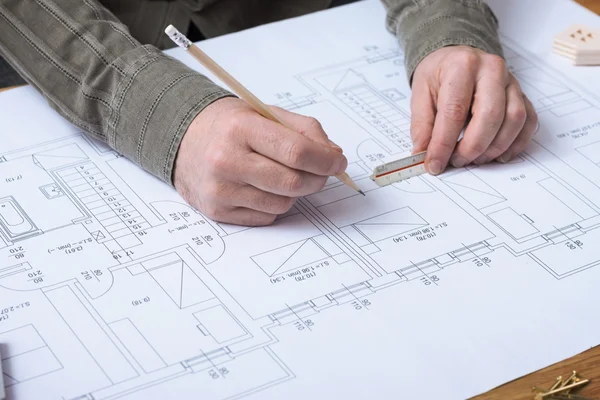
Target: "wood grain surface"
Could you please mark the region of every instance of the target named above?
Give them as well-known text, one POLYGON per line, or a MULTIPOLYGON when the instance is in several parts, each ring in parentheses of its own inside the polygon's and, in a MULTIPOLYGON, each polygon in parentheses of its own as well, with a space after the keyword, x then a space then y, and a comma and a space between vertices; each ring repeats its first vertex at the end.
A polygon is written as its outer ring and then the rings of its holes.
POLYGON ((577 392, 577 394, 592 399, 600 399, 600 346, 599 346, 568 359, 511 382, 501 386, 485 394, 472 398, 478 400, 533 400, 535 395, 531 387, 536 386, 547 390, 555 381, 558 376, 566 377, 570 376, 573 371, 577 371, 578 375, 583 378, 592 380, 583 389, 577 392))
POLYGON ((600 0, 576 0, 577 2, 600 15, 600 0))

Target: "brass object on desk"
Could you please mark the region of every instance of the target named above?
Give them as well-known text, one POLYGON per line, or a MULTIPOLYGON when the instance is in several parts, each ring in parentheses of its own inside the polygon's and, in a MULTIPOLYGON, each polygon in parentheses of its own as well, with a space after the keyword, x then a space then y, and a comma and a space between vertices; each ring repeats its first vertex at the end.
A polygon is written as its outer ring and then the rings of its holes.
POLYGON ((581 388, 590 382, 588 379, 583 379, 577 376, 577 372, 573 371, 569 377, 565 379, 561 376, 557 378, 555 383, 547 390, 534 386, 532 390, 536 392, 534 400, 594 400, 577 395, 572 392, 581 388))

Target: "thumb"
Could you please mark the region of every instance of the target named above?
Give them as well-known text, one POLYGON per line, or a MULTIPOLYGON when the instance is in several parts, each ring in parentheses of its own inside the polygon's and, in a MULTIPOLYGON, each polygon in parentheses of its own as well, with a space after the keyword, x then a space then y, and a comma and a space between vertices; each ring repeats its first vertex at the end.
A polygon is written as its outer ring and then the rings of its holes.
POLYGON ((278 107, 272 106, 273 111, 287 126, 289 128, 307 137, 316 142, 327 144, 335 150, 340 152, 344 151, 328 137, 319 121, 314 118, 294 113, 278 107))

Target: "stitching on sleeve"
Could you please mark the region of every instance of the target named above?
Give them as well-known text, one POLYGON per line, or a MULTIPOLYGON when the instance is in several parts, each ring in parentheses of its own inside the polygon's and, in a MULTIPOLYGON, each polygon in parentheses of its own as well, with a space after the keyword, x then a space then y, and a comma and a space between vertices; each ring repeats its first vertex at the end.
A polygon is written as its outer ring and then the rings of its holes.
MULTIPOLYGON (((105 65, 110 66, 114 68, 122 75, 124 74, 124 71, 116 65, 110 63, 110 61, 102 54, 101 50, 94 45, 88 38, 72 25, 58 14, 56 11, 46 4, 46 0, 35 0, 37 4, 43 8, 66 28, 90 48, 93 52, 105 65)), ((108 53, 113 59, 117 58, 109 52, 108 53)))
POLYGON ((123 87, 119 90, 120 92, 116 98, 115 107, 112 108, 112 114, 109 120, 115 120, 110 124, 111 127, 109 135, 110 145, 115 148, 116 141, 117 127, 119 122, 121 109, 126 95, 140 73, 151 64, 162 58, 160 54, 156 53, 157 54, 148 54, 140 60, 141 64, 138 66, 132 65, 132 70, 135 66, 135 69, 130 75, 128 70, 125 76, 129 76, 127 77, 123 87))
MULTIPOLYGON (((87 132, 97 136, 102 139, 106 138, 104 134, 101 130, 103 127, 83 121, 72 115, 69 107, 68 107, 58 99, 48 93, 45 96, 49 102, 55 106, 69 122, 87 132), (101 129, 99 130, 92 127, 98 127, 101 129)), ((28 82, 34 87, 39 88, 43 86, 38 81, 25 70, 21 69, 17 67, 19 74, 25 77, 28 82)), ((6 55, 13 59, 16 59, 9 50, 0 45, 0 50, 6 55)), ((0 15, 4 16, 1 12, 0 15)))
POLYGON ((44 51, 32 40, 16 25, 9 19, 7 17, 4 12, 0 14, 3 18, 14 30, 26 40, 28 44, 32 47, 43 57, 56 68, 60 70, 63 74, 80 86, 82 82, 75 75, 68 71, 61 65, 52 58, 44 51))
POLYGON ((416 35, 422 30, 434 24, 444 20, 450 20, 462 22, 463 24, 467 24, 471 27, 479 31, 483 36, 489 36, 485 30, 482 30, 480 25, 471 23, 470 21, 466 21, 463 19, 456 16, 450 15, 441 15, 430 19, 425 22, 414 29, 413 30, 412 35, 416 35))
MULTIPOLYGON (((176 140, 181 136, 180 132, 186 122, 190 117, 194 113, 198 111, 196 107, 192 107, 184 116, 181 120, 179 124, 174 132, 165 161, 163 169, 163 180, 164 180, 170 183, 171 179, 168 175, 168 167, 176 140)), ((227 93, 223 91, 216 91, 218 92, 213 92, 201 98, 195 104, 201 105, 205 102, 210 99, 215 99, 227 93)))
POLYGON ((150 107, 147 113, 142 127, 140 131, 136 155, 136 159, 137 163, 141 163, 141 154, 143 147, 145 136, 149 122, 157 107, 166 92, 182 80, 189 77, 199 75, 195 72, 192 72, 180 75, 174 79, 166 86, 162 89, 153 102, 150 107))

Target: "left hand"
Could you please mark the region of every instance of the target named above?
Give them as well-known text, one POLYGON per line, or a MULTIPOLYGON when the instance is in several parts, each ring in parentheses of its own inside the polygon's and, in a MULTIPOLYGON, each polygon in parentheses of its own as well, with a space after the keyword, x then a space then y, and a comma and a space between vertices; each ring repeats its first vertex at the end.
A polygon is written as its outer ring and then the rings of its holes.
POLYGON ((427 150, 426 167, 431 174, 436 175, 444 171, 449 163, 455 167, 462 167, 472 163, 482 164, 495 160, 505 163, 523 151, 537 129, 538 117, 532 104, 522 92, 518 81, 508 70, 505 62, 502 58, 468 46, 453 46, 439 49, 430 54, 419 63, 413 76, 411 109, 412 113, 411 134, 414 146, 413 153, 427 150), (457 144, 459 135, 465 129, 463 137, 457 144), (469 115, 470 120, 465 128, 469 115))

